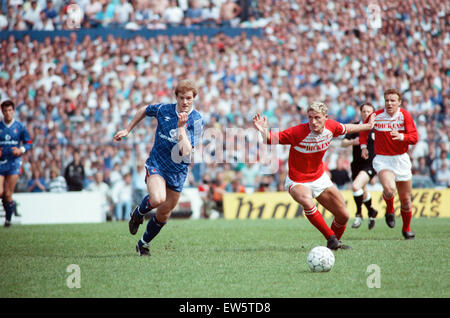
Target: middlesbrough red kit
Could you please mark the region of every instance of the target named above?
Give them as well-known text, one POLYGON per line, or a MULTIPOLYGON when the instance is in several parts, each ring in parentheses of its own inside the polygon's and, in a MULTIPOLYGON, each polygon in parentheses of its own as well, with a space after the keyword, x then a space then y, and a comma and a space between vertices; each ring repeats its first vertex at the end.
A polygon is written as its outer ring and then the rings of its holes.
POLYGON ((323 132, 321 134, 317 134, 311 131, 308 123, 301 124, 287 129, 280 132, 270 132, 267 141, 270 144, 276 144, 291 145, 288 164, 289 168, 289 177, 292 181, 302 183, 311 182, 321 177, 324 172, 323 157, 333 138, 346 134, 347 130, 344 124, 327 118, 323 132))
MULTIPOLYGON (((385 155, 389 156, 400 155, 406 153, 410 144, 416 144, 418 140, 417 130, 412 117, 407 110, 400 108, 398 112, 392 117, 382 109, 376 111, 375 124, 373 129, 375 134, 374 149, 376 155, 385 155), (404 140, 393 140, 390 134, 394 129, 404 134, 404 140)), ((370 131, 361 131, 359 137, 360 145, 367 145, 367 141, 370 131)))

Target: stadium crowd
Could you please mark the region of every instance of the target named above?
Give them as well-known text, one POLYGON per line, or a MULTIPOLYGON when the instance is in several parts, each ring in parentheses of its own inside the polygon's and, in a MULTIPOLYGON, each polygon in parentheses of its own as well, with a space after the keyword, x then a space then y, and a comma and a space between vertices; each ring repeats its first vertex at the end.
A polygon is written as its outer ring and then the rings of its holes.
MULTIPOLYGON (((307 0, 219 1, 77 1, 85 12, 84 27, 123 27, 132 22, 143 28, 182 26, 208 27, 213 23, 224 26, 224 20, 215 18, 223 5, 232 3, 238 6, 230 26, 263 27, 263 37, 229 36, 221 32, 214 37, 189 35, 160 36, 147 38, 120 39, 109 35, 107 39, 86 37, 79 42, 74 31, 69 38, 56 36, 39 42, 27 35, 20 41, 11 36, 2 42, 0 50, 0 100, 11 99, 16 103, 18 119, 26 124, 34 142, 33 150, 24 155, 23 171, 16 191, 64 191, 81 182, 81 189, 107 187, 116 206, 121 199, 114 187, 130 187, 137 191, 145 191, 143 164, 152 146, 156 123, 148 118, 146 125, 140 125, 124 143, 114 143, 112 137, 133 115, 138 106, 160 102, 173 102, 172 89, 177 77, 193 77, 201 89, 194 105, 204 117, 206 130, 215 129, 224 136, 223 144, 209 137, 203 139, 202 160, 193 164, 187 183, 205 188, 205 184, 218 184, 214 177, 219 174, 226 191, 232 191, 232 185, 238 183, 259 191, 282 190, 286 173, 287 147, 278 146, 272 155, 279 164, 279 170, 271 171, 257 155, 257 139, 250 132, 253 113, 259 112, 268 118, 270 126, 283 129, 306 121, 306 106, 314 100, 325 101, 329 106, 329 117, 347 124, 359 119, 359 104, 366 100, 379 108, 384 106, 383 91, 388 88, 398 88, 403 94, 403 106, 413 115, 421 140, 409 151, 413 164, 413 171, 419 186, 450 186, 450 158, 449 63, 450 27, 447 2, 406 0, 380 2, 381 20, 378 28, 368 10, 370 1, 313 1, 307 0), (245 143, 225 152, 225 160, 214 160, 219 148, 231 141, 226 129, 244 128, 245 143), (204 18, 196 20, 193 12, 204 12, 209 7, 217 13, 212 20, 204 18), (67 168, 71 164, 80 165, 79 174, 70 175, 67 168), (165 14, 170 8, 180 14, 165 14), (95 5, 103 10, 92 10, 95 5)), ((36 17, 53 16, 53 29, 64 28, 64 8, 73 1, 33 1, 11 0, 3 3, 0 26, 4 30, 50 30, 43 21, 30 24, 25 17, 37 5, 41 11, 36 17)), ((350 170, 351 150, 334 141, 325 158, 329 172, 344 177, 350 170)), ((345 189, 349 184, 347 180, 338 186, 345 189)))
POLYGON ((162 0, 158 1, 138 0, 57 0, 2 0, 2 13, 0 17, 0 30, 60 30, 72 28, 71 22, 73 11, 70 6, 75 4, 79 6, 82 17, 80 26, 84 28, 95 28, 99 27, 135 29, 164 29, 170 27, 187 27, 192 28, 218 26, 232 26, 255 27, 259 27, 268 22, 261 11, 256 10, 257 1, 251 0, 242 0, 238 1, 224 0, 162 0))

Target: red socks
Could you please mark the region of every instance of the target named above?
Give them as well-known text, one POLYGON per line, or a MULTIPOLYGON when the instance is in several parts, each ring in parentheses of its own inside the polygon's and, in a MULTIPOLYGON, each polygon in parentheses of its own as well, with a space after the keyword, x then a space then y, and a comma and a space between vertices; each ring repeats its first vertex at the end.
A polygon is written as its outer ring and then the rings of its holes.
POLYGON ((304 209, 304 213, 305 215, 313 226, 314 226, 323 234, 326 239, 333 235, 338 235, 331 229, 330 229, 324 220, 323 217, 319 211, 318 211, 316 206, 309 210, 304 209))
POLYGON ((331 230, 334 231, 335 234, 338 240, 340 240, 344 232, 346 227, 346 223, 344 224, 340 224, 334 219, 331 226, 331 230))
POLYGON ((386 198, 384 194, 384 192, 382 195, 384 200, 386 203, 386 213, 394 213, 394 197, 393 197, 389 199, 386 198))
POLYGON ((403 222, 403 226, 402 231, 405 232, 409 232, 411 231, 410 226, 410 224, 412 216, 412 209, 408 210, 410 211, 401 210, 401 215, 403 222))

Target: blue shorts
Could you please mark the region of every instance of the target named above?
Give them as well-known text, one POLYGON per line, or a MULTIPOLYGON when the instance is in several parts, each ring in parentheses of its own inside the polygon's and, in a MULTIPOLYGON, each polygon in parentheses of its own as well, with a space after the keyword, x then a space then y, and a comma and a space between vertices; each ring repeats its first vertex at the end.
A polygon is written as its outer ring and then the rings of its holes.
POLYGON ((0 175, 2 176, 15 175, 20 175, 21 173, 21 161, 15 161, 17 160, 11 161, 3 160, 5 161, 0 161, 0 175))
POLYGON ((145 164, 146 171, 145 184, 147 181, 147 177, 151 175, 157 174, 161 176, 166 182, 166 186, 172 190, 177 192, 181 192, 187 175, 187 170, 184 174, 183 172, 173 173, 166 172, 162 170, 148 159, 145 164))

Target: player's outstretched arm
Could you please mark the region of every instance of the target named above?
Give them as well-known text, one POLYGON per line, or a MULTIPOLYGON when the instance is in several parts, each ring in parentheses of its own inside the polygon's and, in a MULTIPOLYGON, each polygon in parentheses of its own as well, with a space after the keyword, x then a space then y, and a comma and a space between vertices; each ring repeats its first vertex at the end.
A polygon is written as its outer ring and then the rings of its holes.
POLYGON ((359 124, 347 124, 345 125, 347 129, 347 133, 350 134, 354 133, 358 133, 362 131, 368 131, 372 129, 373 129, 375 122, 375 113, 373 113, 368 119, 367 123, 359 124))
POLYGON ((146 115, 145 113, 147 106, 142 106, 144 107, 139 108, 137 112, 129 124, 126 129, 120 131, 115 134, 114 139, 115 141, 119 141, 123 138, 127 136, 132 130, 146 115))

